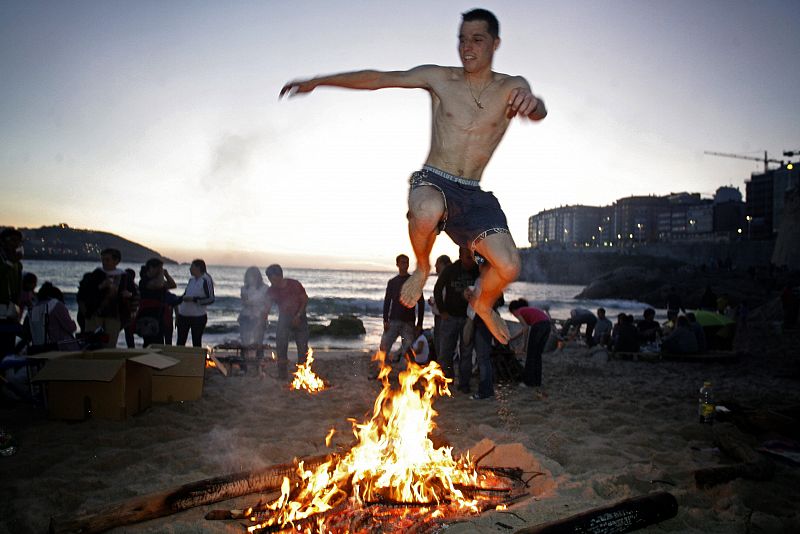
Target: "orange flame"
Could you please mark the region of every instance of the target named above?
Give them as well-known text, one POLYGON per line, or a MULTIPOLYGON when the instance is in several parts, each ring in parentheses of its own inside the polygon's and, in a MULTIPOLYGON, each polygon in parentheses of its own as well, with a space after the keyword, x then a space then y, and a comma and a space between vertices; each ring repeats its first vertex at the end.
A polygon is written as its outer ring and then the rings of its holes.
POLYGON ((304 389, 312 393, 324 390, 326 387, 324 381, 321 379, 312 371, 311 366, 314 360, 313 355, 313 350, 309 348, 306 362, 302 364, 297 364, 297 370, 294 374, 295 377, 290 385, 290 389, 295 390, 304 389))
MULTIPOLYGON (((322 464, 314 471, 306 470, 301 462, 298 468, 300 483, 293 488, 288 478, 284 478, 281 497, 269 506, 270 517, 248 528, 250 532, 268 527, 293 525, 296 532, 301 530, 295 523, 346 502, 358 508, 366 503, 387 502, 430 504, 430 508, 442 505, 457 513, 478 513, 478 501, 466 498, 458 486, 463 485, 478 487, 483 479, 468 456, 453 459, 451 447, 435 448, 428 436, 435 427, 433 420, 437 413, 432 406, 434 396, 449 395, 448 382, 436 361, 422 367, 408 360, 405 371, 399 374, 399 390, 392 389, 389 380, 391 367, 384 364, 385 354, 379 351, 373 359, 381 362, 380 378, 384 387, 375 401, 371 420, 361 424, 352 422, 357 444, 342 457, 334 457, 322 464)), ((324 532, 325 517, 318 517, 314 527, 308 526, 304 532, 324 532)), ((432 514, 442 514, 439 508, 432 514)))

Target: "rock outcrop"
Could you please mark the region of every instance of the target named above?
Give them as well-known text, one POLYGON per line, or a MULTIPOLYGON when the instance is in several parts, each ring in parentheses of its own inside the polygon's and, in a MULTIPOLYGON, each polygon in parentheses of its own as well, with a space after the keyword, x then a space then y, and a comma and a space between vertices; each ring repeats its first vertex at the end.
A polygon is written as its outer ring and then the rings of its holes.
POLYGON ((360 335, 364 335, 366 331, 362 321, 357 317, 350 315, 343 315, 331 320, 330 324, 326 326, 319 324, 315 324, 309 325, 309 334, 314 337, 324 336, 339 337, 355 337, 360 335))
POLYGON ((648 304, 656 308, 664 308, 667 294, 672 286, 676 289, 687 309, 698 308, 706 286, 709 286, 718 297, 725 297, 732 306, 745 302, 750 309, 763 304, 776 296, 778 291, 786 284, 795 285, 798 281, 787 271, 721 271, 713 272, 688 266, 677 269, 661 269, 629 267, 620 268, 598 278, 587 286, 575 298, 588 299, 620 299, 637 300, 648 304))

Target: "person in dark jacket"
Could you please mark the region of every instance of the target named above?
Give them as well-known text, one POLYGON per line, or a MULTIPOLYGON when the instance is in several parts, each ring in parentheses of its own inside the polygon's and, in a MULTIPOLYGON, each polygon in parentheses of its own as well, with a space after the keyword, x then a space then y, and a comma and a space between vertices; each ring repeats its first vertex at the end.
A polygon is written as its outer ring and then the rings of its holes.
MULTIPOLYGON (((460 247, 459 252, 459 259, 447 267, 438 278, 434 287, 434 298, 441 315, 441 333, 442 339, 437 348, 441 350, 437 360, 447 378, 454 378, 454 371, 453 362, 457 345, 459 346, 460 364, 465 370, 468 365, 470 374, 472 370, 472 342, 464 337, 464 327, 467 321, 467 309, 468 303, 464 292, 474 284, 479 275, 479 268, 474 259, 472 252, 466 247, 460 247)), ((468 385, 461 391, 468 392, 468 385)))
POLYGON ((390 279, 387 285, 383 307, 383 318, 384 330, 380 344, 380 350, 388 357, 392 347, 398 336, 401 336, 401 345, 393 360, 398 361, 405 354, 422 331, 422 327, 424 315, 424 299, 421 295, 416 308, 407 308, 400 303, 400 292, 403 285, 410 276, 409 271, 409 257, 403 253, 396 257, 396 265, 400 274, 390 279))
POLYGON ((122 329, 125 316, 129 307, 127 303, 135 291, 133 283, 124 271, 118 268, 121 258, 120 250, 108 248, 101 252, 101 266, 83 277, 78 290, 77 299, 83 323, 83 331, 93 332, 101 328, 108 338, 105 346, 109 348, 116 347, 119 334, 122 329))
POLYGON ((698 352, 698 348, 697 339, 689 324, 688 319, 684 316, 679 316, 677 320, 676 327, 672 332, 663 339, 661 347, 663 352, 674 354, 694 354, 698 352))
POLYGON ((612 331, 612 349, 616 352, 639 352, 640 348, 640 336, 639 332, 634 324, 633 316, 625 313, 619 313, 617 323, 612 331))
POLYGON ((177 304, 180 299, 168 291, 178 286, 163 265, 163 261, 157 258, 150 258, 142 268, 140 272, 139 292, 140 298, 136 321, 136 331, 144 340, 143 346, 147 347, 152 344, 161 344, 170 345, 172 341, 172 333, 173 327, 172 314, 173 306, 177 304))

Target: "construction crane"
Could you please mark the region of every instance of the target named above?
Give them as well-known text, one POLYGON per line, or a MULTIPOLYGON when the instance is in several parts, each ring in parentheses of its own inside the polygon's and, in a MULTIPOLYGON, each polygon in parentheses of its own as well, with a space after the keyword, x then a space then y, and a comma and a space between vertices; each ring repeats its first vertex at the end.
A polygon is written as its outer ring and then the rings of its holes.
MULTIPOLYGON (((764 172, 768 172, 768 163, 776 163, 780 165, 784 165, 784 161, 780 160, 772 159, 768 158, 768 154, 767 151, 764 151, 764 158, 743 155, 737 154, 725 153, 709 151, 705 151, 704 154, 725 157, 730 157, 739 159, 743 159, 757 161, 763 161, 764 165, 764 172)), ((784 155, 788 155, 791 157, 795 152, 788 153, 784 151, 784 155)))

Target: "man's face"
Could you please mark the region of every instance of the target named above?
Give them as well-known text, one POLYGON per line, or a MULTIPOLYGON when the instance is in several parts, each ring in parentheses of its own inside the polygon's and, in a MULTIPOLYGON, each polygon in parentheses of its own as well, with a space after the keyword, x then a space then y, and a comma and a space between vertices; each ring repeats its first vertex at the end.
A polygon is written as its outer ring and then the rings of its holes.
POLYGON ((396 264, 401 275, 404 275, 408 273, 409 265, 409 259, 404 257, 400 257, 402 258, 397 259, 396 264))
POLYGON ((110 270, 114 270, 117 266, 119 262, 110 254, 102 254, 101 257, 101 262, 103 269, 108 271, 110 270))
POLYGON ((500 39, 495 39, 488 33, 486 21, 478 20, 476 21, 468 21, 462 23, 459 34, 459 53, 464 70, 469 73, 491 67, 493 54, 499 45, 500 39))
POLYGON ((283 277, 279 275, 268 275, 267 277, 269 281, 271 286, 280 286, 281 283, 283 279, 283 277))

